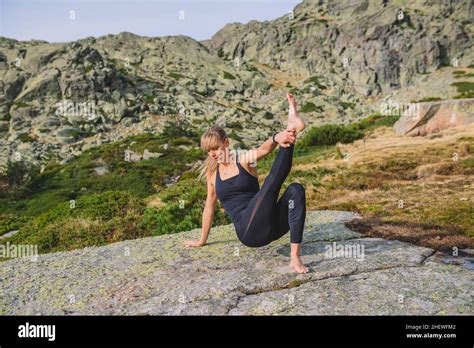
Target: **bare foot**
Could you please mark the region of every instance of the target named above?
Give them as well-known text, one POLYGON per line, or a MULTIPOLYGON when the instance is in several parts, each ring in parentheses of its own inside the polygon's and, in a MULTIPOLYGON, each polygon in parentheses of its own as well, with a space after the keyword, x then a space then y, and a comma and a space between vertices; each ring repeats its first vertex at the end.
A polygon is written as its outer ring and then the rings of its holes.
POLYGON ((300 257, 298 256, 291 256, 290 267, 294 269, 297 273, 303 274, 308 272, 308 268, 303 264, 300 257))
POLYGON ((297 112, 297 103, 294 97, 291 93, 287 93, 287 97, 289 104, 288 124, 287 129, 293 129, 297 132, 296 133, 295 135, 304 130, 306 126, 306 122, 300 117, 299 116, 297 112))

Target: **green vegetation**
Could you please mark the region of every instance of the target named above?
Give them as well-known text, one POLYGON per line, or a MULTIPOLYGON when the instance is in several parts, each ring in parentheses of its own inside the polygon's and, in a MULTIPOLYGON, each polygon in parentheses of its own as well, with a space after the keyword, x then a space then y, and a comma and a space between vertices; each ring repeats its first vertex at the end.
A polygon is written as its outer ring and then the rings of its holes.
POLYGON ((142 98, 145 103, 150 104, 154 104, 154 96, 150 95, 144 95, 143 98, 142 98))
MULTIPOLYGON (((9 189, 0 192, 0 235, 19 228, 19 233, 0 241, 21 244, 38 244, 40 253, 74 249, 94 245, 101 245, 126 239, 180 232, 201 227, 203 209, 206 197, 206 183, 196 181, 197 172, 190 167, 206 157, 198 147, 200 135, 189 121, 180 117, 166 123, 162 135, 144 134, 88 150, 72 161, 62 166, 49 162, 44 171, 20 161, 8 163, 6 174, 0 178, 0 185, 9 189), (145 150, 162 153, 162 157, 132 162, 125 160, 125 149, 142 155, 145 150), (98 166, 106 166, 109 172, 98 176, 94 169, 98 166), (170 178, 178 178, 172 186, 165 185, 170 178)), ((386 126, 390 127, 398 120, 398 116, 373 115, 346 126, 328 125, 307 129, 295 148, 294 168, 285 184, 300 182, 307 188, 308 209, 347 209, 359 212, 365 217, 375 217, 393 221, 423 222, 437 224, 464 234, 473 234, 473 209, 470 201, 460 200, 452 194, 464 196, 469 192, 459 192, 462 183, 446 181, 423 184, 417 182, 424 165, 441 162, 436 169, 437 175, 474 175, 473 137, 467 136, 457 139, 454 147, 440 143, 436 149, 430 141, 426 148, 401 146, 397 149, 396 140, 389 142, 386 149, 370 149, 372 145, 358 148, 364 155, 357 165, 339 164, 346 151, 338 143, 356 146, 350 142, 375 135, 374 130, 386 126), (405 210, 396 209, 400 197, 404 197, 407 206, 405 210), (456 163, 451 160, 453 151, 461 157, 456 163)), ((276 150, 259 162, 260 180, 269 171, 276 154, 276 150)), ((218 202, 212 226, 231 223, 230 219, 218 202)), ((239 141, 236 131, 230 135, 239 141)))
POLYGON ((451 86, 453 86, 457 88, 458 93, 470 92, 474 91, 474 82, 456 82, 451 84, 451 86))
POLYGON ((30 107, 32 105, 19 101, 21 102, 16 102, 13 104, 17 109, 26 107, 30 107))
POLYGON ((249 62, 244 62, 244 65, 247 71, 254 72, 259 72, 259 71, 254 65, 247 63, 249 62))
POLYGON ((323 90, 328 88, 320 82, 318 76, 314 76, 304 81, 304 84, 312 84, 316 86, 320 89, 323 90))
POLYGON ((465 73, 467 74, 456 76, 453 77, 457 78, 469 78, 474 77, 474 73, 465 73))
POLYGON ((223 58, 224 56, 224 54, 223 47, 221 47, 219 48, 217 53, 218 57, 223 58))
POLYGON ((399 118, 399 116, 392 116, 372 115, 360 121, 351 124, 347 126, 335 125, 325 125, 317 127, 313 127, 306 131, 304 138, 301 141, 301 146, 305 147, 308 146, 323 146, 334 145, 338 143, 344 143, 342 144, 350 143, 358 139, 362 139, 366 134, 370 133, 373 129, 384 126, 391 127, 399 118))
POLYGON ((455 98, 455 99, 474 98, 474 82, 468 82, 464 81, 462 82, 456 82, 451 84, 451 86, 453 86, 457 88, 457 92, 459 93, 455 98))
POLYGON ((25 134, 20 134, 18 137, 18 139, 22 142, 26 142, 24 143, 31 142, 35 141, 35 139, 33 138, 28 134, 23 133, 25 134))
POLYGON ((224 72, 224 79, 229 79, 234 80, 235 78, 233 75, 225 71, 224 72))
POLYGON ((314 127, 309 129, 302 140, 302 146, 313 146, 334 145, 337 143, 349 143, 361 138, 364 136, 364 133, 359 131, 354 130, 347 127, 336 125, 325 125, 318 127, 314 127))
MULTIPOLYGON (((0 214, 18 217, 17 228, 27 220, 33 220, 42 215, 55 210, 59 206, 66 204, 72 200, 86 200, 91 196, 111 191, 132 195, 142 200, 165 187, 166 180, 189 171, 189 165, 203 158, 204 154, 197 147, 199 138, 197 133, 188 121, 179 118, 165 124, 163 134, 158 135, 148 134, 133 136, 118 142, 89 149, 73 160, 63 165, 50 161, 41 173, 38 167, 29 165, 22 161, 8 162, 6 173, 0 177, 0 185, 7 189, 0 191, 0 214), (162 153, 161 157, 132 162, 127 158, 125 151, 128 149, 142 156, 145 150, 154 153, 162 153), (109 170, 104 175, 98 175, 93 168, 104 166, 109 170)), ((68 250, 77 246, 61 243, 54 246, 54 250, 68 250)), ((31 232, 24 232, 21 227, 18 235, 13 236, 17 242, 31 232)), ((52 251, 43 245, 43 252, 52 251)), ((37 233, 45 232, 40 225, 37 233)), ((108 231, 101 231, 103 237, 108 231)), ((95 230, 98 234, 99 225, 95 230)))
POLYGON ((377 128, 382 127, 391 127, 399 120, 400 116, 394 116, 386 115, 388 116, 376 114, 367 117, 359 121, 353 123, 347 126, 348 128, 360 131, 364 131, 366 133, 372 131, 377 128))
POLYGON ((302 113, 315 112, 322 112, 324 111, 322 106, 317 106, 313 103, 311 102, 307 102, 301 107, 299 111, 302 113))
POLYGON ((15 230, 17 230, 29 220, 25 217, 19 217, 13 214, 0 214, 0 236, 3 235, 8 232, 15 230))
MULTIPOLYGON (((157 209, 153 208, 147 208, 143 217, 143 224, 147 230, 151 231, 152 235, 160 235, 185 231, 200 227, 202 223, 202 214, 207 194, 205 184, 196 185, 196 177, 195 173, 187 173, 177 184, 163 190, 158 196, 163 206, 157 209)), ((213 220, 213 226, 231 223, 230 218, 220 209, 216 209, 213 220)))
POLYGON ((168 75, 172 78, 176 80, 180 80, 181 78, 185 78, 185 76, 176 72, 170 72, 168 75))
POLYGON ((353 109, 355 106, 355 104, 350 102, 345 102, 341 101, 340 104, 344 110, 349 109, 353 109))
POLYGON ((439 97, 425 97, 419 100, 412 100, 411 103, 414 103, 429 102, 439 101, 443 100, 439 97))
POLYGON ((6 239, 15 244, 31 244, 38 245, 40 253, 75 249, 93 245, 101 245, 121 240, 137 238, 151 234, 141 223, 141 219, 144 209, 143 202, 135 196, 126 192, 108 191, 102 193, 81 197, 74 201, 62 202, 52 209, 35 217, 22 226, 20 232, 6 239))
POLYGON ((473 198, 472 193, 458 189, 467 183, 474 172, 473 149, 470 144, 459 140, 454 145, 449 142, 437 144, 428 143, 413 149, 406 144, 392 145, 388 142, 386 148, 369 150, 364 153, 364 158, 349 166, 339 167, 318 189, 314 198, 319 209, 347 209, 361 213, 367 219, 366 223, 381 226, 380 231, 384 237, 389 236, 442 250, 450 249, 454 245, 461 247, 472 247, 474 243, 468 236, 474 237, 474 210, 471 202, 473 198), (446 161, 454 150, 464 158, 458 161, 446 161), (427 183, 426 179, 428 175, 434 175, 427 183))

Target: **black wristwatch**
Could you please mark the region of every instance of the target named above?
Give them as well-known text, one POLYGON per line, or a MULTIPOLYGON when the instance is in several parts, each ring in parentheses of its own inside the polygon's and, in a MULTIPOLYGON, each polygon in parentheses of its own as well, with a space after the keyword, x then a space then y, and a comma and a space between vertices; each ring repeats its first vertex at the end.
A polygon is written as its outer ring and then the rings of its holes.
POLYGON ((275 140, 275 136, 279 133, 274 133, 274 135, 272 137, 273 142, 276 143, 277 143, 275 140))

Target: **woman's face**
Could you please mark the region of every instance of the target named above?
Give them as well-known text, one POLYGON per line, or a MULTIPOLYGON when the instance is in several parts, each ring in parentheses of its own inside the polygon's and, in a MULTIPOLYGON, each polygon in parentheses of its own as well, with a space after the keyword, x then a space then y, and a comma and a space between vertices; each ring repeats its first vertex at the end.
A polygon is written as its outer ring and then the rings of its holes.
POLYGON ((224 142, 220 142, 218 147, 214 149, 210 149, 207 154, 212 158, 217 161, 223 161, 226 156, 228 156, 228 152, 229 140, 227 139, 226 138, 224 142))

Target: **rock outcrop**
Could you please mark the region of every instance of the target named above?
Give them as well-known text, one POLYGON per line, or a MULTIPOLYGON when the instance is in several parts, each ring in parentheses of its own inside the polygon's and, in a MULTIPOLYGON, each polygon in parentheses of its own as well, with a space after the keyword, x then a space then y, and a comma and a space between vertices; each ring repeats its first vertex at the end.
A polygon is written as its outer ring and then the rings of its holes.
POLYGON ((393 127, 396 133, 402 135, 425 135, 437 132, 447 128, 471 124, 474 123, 474 99, 467 99, 463 100, 454 100, 438 102, 416 103, 409 105, 403 112, 402 116, 393 127))
POLYGON ((150 132, 159 132, 164 122, 153 122, 145 129, 144 124, 154 116, 164 118, 179 113, 188 117, 202 130, 214 123, 231 128, 237 145, 252 144, 265 139, 283 124, 287 107, 285 93, 290 90, 296 94, 309 125, 329 123, 347 123, 379 111, 373 102, 382 95, 408 87, 444 66, 467 67, 474 62, 472 8, 470 0, 454 2, 427 0, 421 2, 391 1, 311 1, 305 0, 291 13, 272 21, 228 24, 209 40, 198 42, 186 36, 144 37, 127 32, 65 43, 51 43, 40 41, 23 42, 0 37, 0 170, 4 169, 8 159, 20 159, 43 165, 47 158, 56 157, 63 164, 87 148, 124 137, 117 129, 137 127, 150 132))
POLYGON ((396 241, 364 237, 344 226, 344 222, 357 217, 354 213, 331 211, 308 212, 302 249, 304 262, 310 267, 310 273, 298 275, 289 270, 289 238, 286 236, 263 248, 248 248, 239 243, 232 225, 212 228, 209 246, 197 249, 183 249, 183 240, 199 237, 199 229, 177 234, 126 241, 105 246, 39 256, 36 261, 28 259, 14 259, 2 263, 0 269, 0 315, 61 315, 65 314, 108 315, 245 315, 369 315, 474 314, 473 272, 461 267, 439 263, 433 256, 434 250, 396 241), (333 253, 341 248, 347 250, 345 254, 333 253))
POLYGON ((400 0, 390 1, 337 1, 305 0, 292 11, 276 20, 263 22, 251 21, 247 24, 229 24, 213 36, 208 45, 230 59, 255 60, 276 68, 308 76, 319 75, 330 76, 330 80, 355 88, 359 93, 370 96, 385 94, 395 89, 405 88, 415 82, 419 74, 429 73, 443 66, 455 65, 466 66, 472 64, 474 52, 472 43, 474 39, 472 2, 468 0, 453 2, 430 0, 410 2, 400 0))

